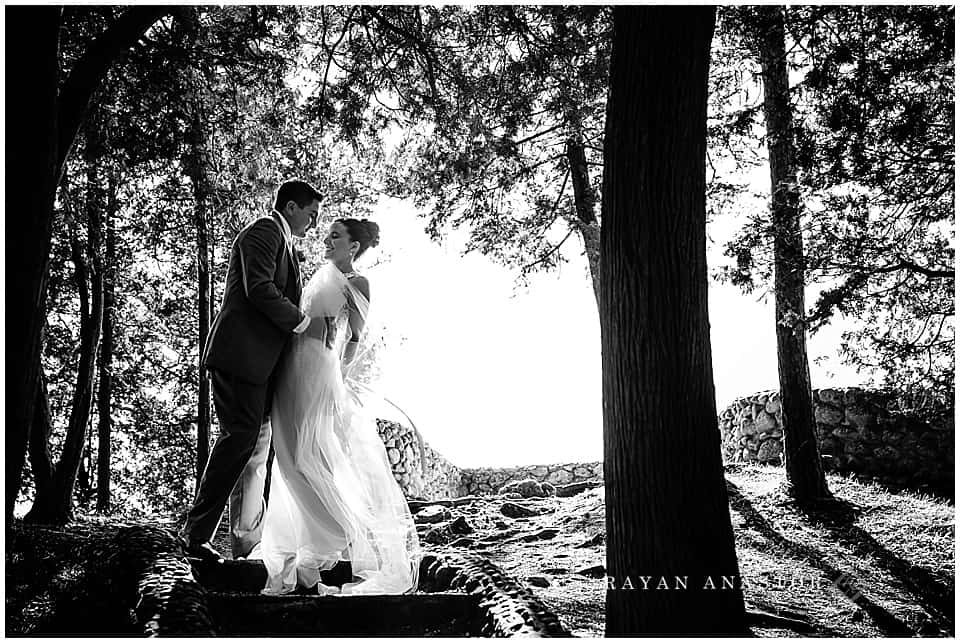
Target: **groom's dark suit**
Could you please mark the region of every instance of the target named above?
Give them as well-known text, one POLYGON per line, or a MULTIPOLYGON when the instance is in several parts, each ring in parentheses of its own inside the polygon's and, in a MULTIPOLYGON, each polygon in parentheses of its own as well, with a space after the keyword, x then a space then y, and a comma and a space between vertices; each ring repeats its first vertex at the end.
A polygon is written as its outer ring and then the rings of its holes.
POLYGON ((232 246, 222 306, 214 321, 204 350, 202 363, 210 372, 214 400, 220 424, 220 435, 213 447, 192 508, 182 532, 191 543, 209 542, 217 528, 227 500, 255 448, 263 421, 268 412, 275 374, 294 331, 305 317, 298 307, 301 294, 299 266, 286 242, 278 213, 271 217, 263 217, 246 226, 237 236, 232 246))

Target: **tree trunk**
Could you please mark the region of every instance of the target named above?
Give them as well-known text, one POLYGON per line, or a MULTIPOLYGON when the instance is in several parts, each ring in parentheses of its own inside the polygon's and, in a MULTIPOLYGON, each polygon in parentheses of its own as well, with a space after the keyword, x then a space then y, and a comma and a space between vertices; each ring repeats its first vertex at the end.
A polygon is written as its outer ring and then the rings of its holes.
MULTIPOLYGON (((208 225, 210 204, 213 197, 213 191, 208 172, 209 164, 207 123, 208 118, 205 102, 204 89, 206 85, 199 70, 189 70, 191 91, 191 125, 188 133, 189 143, 184 164, 193 187, 196 233, 196 255, 198 300, 197 304, 198 320, 197 368, 198 383, 196 483, 198 488, 209 454, 209 442, 211 419, 210 382, 202 366, 202 354, 209 334, 211 318, 211 305, 210 250, 208 225)), ((199 29, 199 23, 194 12, 192 23, 195 29, 199 29)))
POLYGON ((6 449, 6 521, 10 523, 21 483, 31 423, 34 419, 40 374, 41 335, 46 313, 46 280, 48 272, 57 157, 57 96, 59 33, 61 7, 12 6, 5 8, 7 52, 17 57, 19 63, 7 66, 7 86, 18 90, 9 94, 6 104, 6 122, 17 125, 6 129, 6 180, 11 189, 6 190, 7 233, 5 250, 11 277, 6 280, 6 449))
POLYGON ((103 271, 103 304, 102 337, 100 348, 98 400, 97 494, 97 511, 101 513, 109 513, 111 500, 110 485, 111 441, 112 426, 111 403, 113 385, 112 372, 114 347, 116 266, 117 259, 114 217, 118 208, 117 199, 118 183, 114 174, 110 176, 107 200, 107 210, 105 214, 105 251, 103 271))
POLYGON ((596 198, 590 180, 583 143, 579 138, 573 137, 566 144, 566 154, 571 174, 575 205, 579 231, 583 240, 595 296, 599 307, 600 276, 599 271, 600 239, 600 227, 595 215, 595 208, 596 198))
POLYGON ((96 368, 96 358, 102 325, 103 303, 103 284, 100 258, 102 215, 105 208, 102 198, 101 179, 97 162, 92 156, 88 161, 88 186, 87 205, 89 266, 78 243, 74 250, 74 260, 78 262, 77 276, 81 294, 80 353, 76 385, 64 447, 57 468, 53 521, 59 523, 72 519, 73 494, 82 454, 83 441, 90 421, 96 368), (86 281, 88 274, 90 282, 88 293, 86 281))
POLYGON ((787 485, 791 496, 800 502, 830 497, 823 470, 815 434, 815 423, 803 318, 805 313, 804 288, 805 284, 803 243, 801 234, 799 199, 793 141, 785 42, 783 8, 778 6, 757 7, 760 52, 764 90, 764 111, 766 123, 772 195, 772 228, 774 236, 774 274, 777 347, 787 485))
POLYGON ((7 183, 19 188, 7 191, 6 212, 21 233, 8 235, 6 249, 8 265, 17 267, 17 278, 7 282, 7 324, 7 394, 6 453, 6 519, 11 520, 20 485, 36 397, 41 351, 40 332, 46 312, 45 285, 48 276, 52 218, 56 189, 71 146, 85 116, 89 101, 112 63, 125 52, 158 18, 177 9, 170 7, 129 7, 106 31, 93 42, 61 85, 59 74, 59 33, 62 8, 18 6, 5 10, 7 51, 15 53, 21 63, 7 69, 7 85, 18 88, 7 103, 7 120, 17 126, 8 128, 6 144, 7 183))
MULTIPOLYGON (((101 231, 101 219, 104 206, 97 159, 98 153, 91 150, 87 160, 87 183, 86 206, 88 225, 87 248, 83 247, 72 226, 70 231, 72 255, 80 301, 80 343, 76 385, 72 399, 71 411, 61 455, 55 471, 52 492, 49 496, 37 495, 27 519, 32 522, 47 524, 63 524, 72 520, 74 492, 81 464, 92 404, 97 351, 102 323, 103 295, 102 272, 99 259, 101 231)), ((88 147, 96 146, 95 142, 88 140, 88 147)), ((95 137, 95 128, 91 127, 91 138, 95 137)))
POLYGON ((75 486, 75 496, 81 506, 85 505, 92 494, 90 471, 91 459, 91 440, 92 428, 88 425, 86 435, 86 443, 83 449, 79 465, 77 479, 75 486))
POLYGON ((211 420, 210 391, 210 381, 205 372, 201 363, 202 355, 210 329, 210 271, 207 220, 206 196, 201 196, 197 191, 197 184, 195 184, 196 213, 197 221, 197 270, 198 292, 198 340, 197 363, 198 386, 197 429, 197 441, 196 482, 198 486, 209 455, 209 441, 211 420))
POLYGON ((707 76, 715 10, 711 7, 616 6, 614 10, 614 34, 605 138, 600 267, 602 276, 600 306, 603 384, 604 459, 607 539, 607 635, 745 633, 744 607, 723 472, 715 403, 707 301, 705 177, 707 76))
POLYGON ((39 497, 49 497, 53 494, 54 478, 54 468, 49 446, 49 440, 52 430, 52 422, 45 377, 41 369, 37 387, 37 398, 35 402, 35 415, 30 431, 30 461, 34 479, 35 499, 39 497))

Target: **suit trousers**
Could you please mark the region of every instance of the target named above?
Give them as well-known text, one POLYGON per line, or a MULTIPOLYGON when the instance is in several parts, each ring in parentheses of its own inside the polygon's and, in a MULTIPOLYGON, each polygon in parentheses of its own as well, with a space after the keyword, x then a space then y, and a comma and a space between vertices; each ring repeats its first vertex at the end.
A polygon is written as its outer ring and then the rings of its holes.
MULTIPOLYGON (((261 540, 264 519, 266 512, 266 491, 269 480, 267 473, 270 462, 272 432, 269 417, 265 417, 260 428, 255 447, 229 497, 228 510, 231 546, 233 558, 246 557, 261 540)), ((270 404, 268 399, 267 408, 270 404)))
MULTIPOLYGON (((263 500, 264 476, 260 476, 259 493, 255 490, 258 472, 264 472, 270 443, 270 427, 268 417, 274 385, 273 376, 265 383, 255 384, 216 369, 209 369, 214 402, 220 424, 220 433, 212 449, 197 492, 194 504, 188 514, 183 533, 191 543, 209 542, 216 532, 228 499, 233 496, 236 507, 231 513, 231 524, 236 519, 241 540, 248 541, 255 538, 250 548, 258 542, 265 505, 263 500), (263 452, 262 459, 251 463, 251 455, 263 452), (249 474, 244 485, 244 472, 249 474)), ((246 555, 247 551, 237 551, 246 545, 246 541, 238 547, 237 538, 231 537, 234 555, 246 555)))

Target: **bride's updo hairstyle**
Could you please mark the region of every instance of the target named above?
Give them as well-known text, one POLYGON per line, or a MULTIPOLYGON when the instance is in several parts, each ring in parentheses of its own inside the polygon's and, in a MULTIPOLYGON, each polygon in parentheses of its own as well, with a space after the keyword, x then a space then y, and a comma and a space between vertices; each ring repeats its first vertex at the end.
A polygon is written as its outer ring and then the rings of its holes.
POLYGON ((343 218, 336 221, 340 223, 346 228, 351 240, 359 243, 359 249, 353 258, 359 258, 368 248, 375 247, 379 244, 379 227, 377 223, 366 219, 343 218))

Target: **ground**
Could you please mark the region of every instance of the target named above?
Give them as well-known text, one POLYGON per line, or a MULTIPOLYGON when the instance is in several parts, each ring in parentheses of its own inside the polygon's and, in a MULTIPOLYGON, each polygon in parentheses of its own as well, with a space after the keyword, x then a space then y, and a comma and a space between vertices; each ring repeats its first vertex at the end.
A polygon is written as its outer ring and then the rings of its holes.
MULTIPOLYGON (((799 509, 782 494, 783 468, 743 465, 726 469, 737 551, 748 609, 793 620, 753 622, 752 629, 756 636, 801 636, 872 637, 896 635, 947 636, 954 632, 955 510, 952 501, 906 492, 893 492, 877 485, 828 474, 829 487, 841 502, 816 511, 799 509)), ((604 627, 604 578, 605 517, 603 487, 596 487, 566 498, 515 499, 489 496, 434 513, 438 522, 420 522, 421 537, 426 551, 470 550, 484 553, 505 572, 528 584, 576 636, 603 636, 604 627), (516 518, 503 514, 505 502, 525 507, 537 515, 516 518)), ((85 585, 81 550, 97 540, 98 520, 88 520, 62 529, 7 532, 6 565, 6 633, 42 633, 47 614, 85 585)))
MULTIPOLYGON (((847 503, 828 511, 801 512, 782 494, 783 468, 756 465, 729 467, 726 472, 740 571, 747 584, 745 595, 748 609, 776 614, 806 623, 810 630, 767 622, 751 627, 757 636, 801 636, 871 637, 895 635, 945 635, 953 632, 955 509, 952 502, 908 492, 891 492, 881 486, 831 474, 827 479, 834 496, 847 503)), ((604 564, 605 515, 602 486, 569 497, 520 500, 545 512, 535 517, 511 519, 500 514, 501 498, 452 509, 455 518, 458 512, 477 528, 472 549, 484 552, 505 571, 518 579, 549 586, 532 588, 576 636, 603 636, 605 580, 576 572, 604 564), (550 535, 556 529, 556 536, 533 539, 534 534, 550 535), (484 539, 493 541, 480 550, 484 539)))

